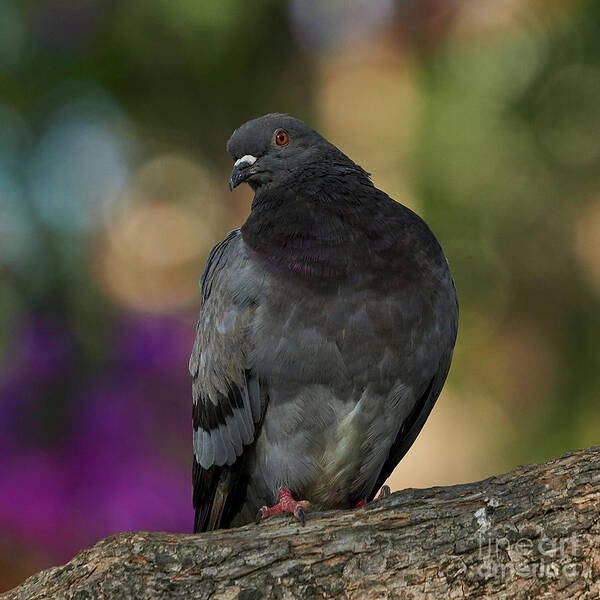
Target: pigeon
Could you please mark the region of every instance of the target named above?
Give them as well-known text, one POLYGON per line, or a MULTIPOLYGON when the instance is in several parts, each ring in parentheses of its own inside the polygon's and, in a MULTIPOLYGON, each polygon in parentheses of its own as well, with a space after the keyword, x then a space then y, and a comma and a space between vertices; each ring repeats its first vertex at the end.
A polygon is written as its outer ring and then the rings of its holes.
POLYGON ((455 287, 446 258, 434 234, 419 216, 374 186, 369 173, 302 121, 284 114, 268 114, 244 124, 232 133, 226 148, 234 161, 229 184, 231 190, 245 181, 255 191, 250 213, 242 227, 232 231, 210 251, 201 281, 201 307, 190 363, 193 400, 193 478, 194 532, 241 526, 280 513, 291 513, 303 524, 307 510, 351 509, 371 501, 417 437, 431 411, 448 374, 457 333, 458 307, 455 287))

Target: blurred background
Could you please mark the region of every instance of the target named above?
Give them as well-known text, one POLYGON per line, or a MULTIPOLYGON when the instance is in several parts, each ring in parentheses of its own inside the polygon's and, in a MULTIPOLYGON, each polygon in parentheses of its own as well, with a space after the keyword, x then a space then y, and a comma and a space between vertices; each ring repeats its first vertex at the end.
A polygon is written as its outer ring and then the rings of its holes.
POLYGON ((448 383, 420 438, 391 478, 392 488, 452 484, 480 478, 600 442, 600 3, 593 0, 332 0, 173 2, 165 0, 0 0, 0 592, 40 569, 67 560, 81 548, 117 531, 140 529, 191 532, 191 394, 187 366, 200 299, 198 281, 209 249, 248 215, 252 192, 243 186, 230 195, 226 181, 232 164, 223 147, 234 128, 249 119, 274 110, 303 118, 373 174, 375 184, 422 215, 442 242, 456 281, 461 309, 459 338, 448 383))

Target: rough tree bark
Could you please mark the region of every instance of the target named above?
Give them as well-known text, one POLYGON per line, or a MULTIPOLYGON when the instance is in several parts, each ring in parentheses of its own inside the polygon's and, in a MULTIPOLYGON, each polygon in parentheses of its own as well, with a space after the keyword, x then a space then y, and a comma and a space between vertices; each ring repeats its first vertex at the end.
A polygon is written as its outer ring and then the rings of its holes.
POLYGON ((69 564, 34 575, 17 588, 1 596, 0 600, 57 598, 74 599, 111 598, 202 598, 251 600, 261 598, 457 598, 461 599, 600 598, 600 447, 571 453, 545 464, 521 467, 511 473, 470 484, 421 490, 408 489, 358 510, 311 514, 304 529, 285 516, 273 518, 261 525, 197 535, 144 532, 117 534, 79 553, 69 564))

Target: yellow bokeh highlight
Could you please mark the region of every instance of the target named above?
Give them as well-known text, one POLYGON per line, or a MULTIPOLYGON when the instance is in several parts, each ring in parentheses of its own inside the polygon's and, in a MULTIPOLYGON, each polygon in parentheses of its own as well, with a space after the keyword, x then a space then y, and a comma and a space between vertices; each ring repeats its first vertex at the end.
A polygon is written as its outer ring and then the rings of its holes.
POLYGON ((202 270, 204 258, 221 235, 226 212, 219 194, 207 170, 184 156, 166 155, 145 163, 133 175, 119 207, 96 240, 94 256, 95 272, 103 289, 117 303, 129 309, 145 312, 168 312, 200 304, 198 282, 202 270))

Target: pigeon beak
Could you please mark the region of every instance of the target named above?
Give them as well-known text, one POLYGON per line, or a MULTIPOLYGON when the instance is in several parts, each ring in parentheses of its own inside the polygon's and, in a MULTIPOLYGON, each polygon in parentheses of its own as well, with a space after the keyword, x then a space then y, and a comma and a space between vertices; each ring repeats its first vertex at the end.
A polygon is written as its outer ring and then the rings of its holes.
POLYGON ((236 160, 229 180, 229 187, 231 191, 241 183, 245 181, 251 174, 248 168, 256 162, 257 158, 252 155, 244 155, 244 156, 236 160))

